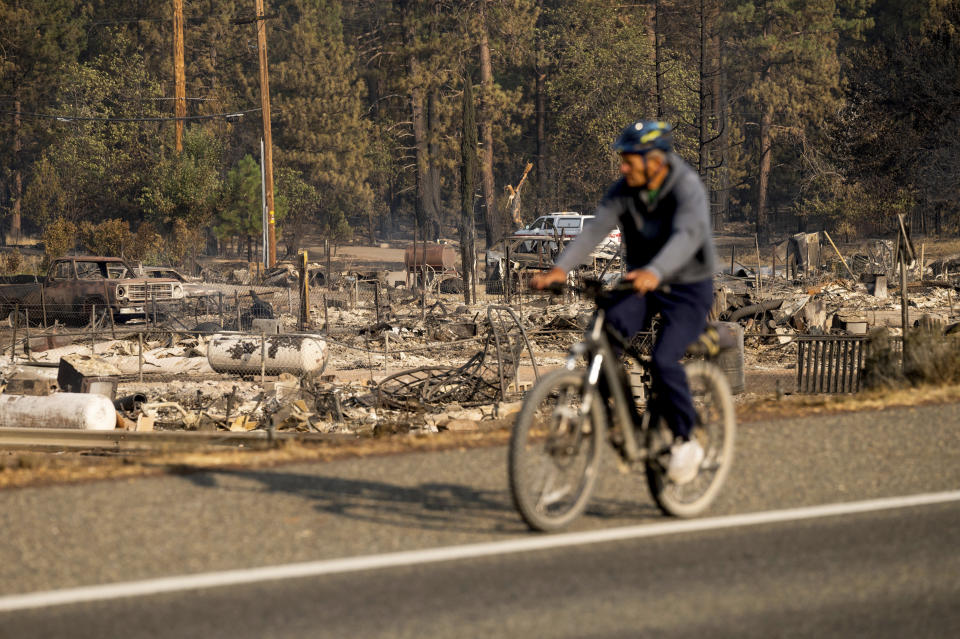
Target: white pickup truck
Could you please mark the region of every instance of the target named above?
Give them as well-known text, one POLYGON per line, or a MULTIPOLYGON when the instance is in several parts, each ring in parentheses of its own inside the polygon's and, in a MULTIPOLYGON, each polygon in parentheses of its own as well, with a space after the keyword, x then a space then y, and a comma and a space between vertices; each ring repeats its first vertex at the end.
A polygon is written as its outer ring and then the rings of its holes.
MULTIPOLYGON (((541 216, 525 227, 516 231, 510 236, 512 240, 521 239, 529 240, 519 245, 518 250, 523 252, 536 253, 541 250, 540 244, 544 243, 543 250, 548 251, 556 251, 558 241, 568 240, 579 234, 587 223, 595 217, 591 215, 584 215, 574 212, 555 212, 541 216)), ((618 227, 608 234, 605 241, 597 247, 595 252, 602 255, 607 253, 614 254, 619 250, 621 242, 621 234, 618 227)))

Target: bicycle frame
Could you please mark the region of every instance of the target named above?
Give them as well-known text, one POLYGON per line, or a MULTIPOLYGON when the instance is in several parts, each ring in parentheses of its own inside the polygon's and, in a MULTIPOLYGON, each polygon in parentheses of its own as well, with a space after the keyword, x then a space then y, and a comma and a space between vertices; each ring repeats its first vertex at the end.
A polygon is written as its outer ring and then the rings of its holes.
MULTIPOLYGON (((613 400, 613 417, 623 433, 623 446, 621 453, 627 462, 644 461, 648 454, 646 445, 639 442, 636 434, 646 432, 646 416, 641 416, 636 407, 628 382, 628 377, 619 362, 610 343, 610 329, 606 326, 604 308, 598 308, 593 320, 582 341, 572 346, 565 363, 566 369, 574 371, 581 356, 587 361, 585 392, 581 409, 585 415, 590 412, 595 397, 602 397, 599 386, 600 376, 603 375, 613 400), (639 429, 631 426, 640 425, 639 429)), ((627 346, 619 336, 615 336, 623 347, 627 346)), ((637 356, 625 347, 626 352, 632 356, 637 356)))

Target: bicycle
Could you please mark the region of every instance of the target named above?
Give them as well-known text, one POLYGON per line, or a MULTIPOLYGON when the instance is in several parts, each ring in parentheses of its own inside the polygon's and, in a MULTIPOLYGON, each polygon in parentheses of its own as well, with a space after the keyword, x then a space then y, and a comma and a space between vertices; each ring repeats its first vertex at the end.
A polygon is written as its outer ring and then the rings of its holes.
MULTIPOLYGON (((508 472, 512 500, 524 520, 532 529, 547 532, 564 528, 577 518, 587 506, 598 475, 604 439, 608 439, 628 469, 643 469, 650 494, 662 513, 682 518, 698 516, 715 500, 728 474, 733 459, 736 425, 731 389, 720 367, 706 359, 690 359, 684 364, 697 412, 697 421, 692 432, 704 448, 705 455, 695 480, 679 486, 668 479, 666 474, 672 435, 663 419, 654 417, 649 408, 650 387, 649 358, 605 322, 605 310, 626 294, 635 294, 630 283, 623 283, 605 292, 600 282, 592 281, 575 290, 596 303, 597 309, 582 341, 571 347, 564 367, 545 374, 527 394, 510 437, 508 472), (640 397, 634 396, 628 375, 610 344, 616 343, 624 354, 636 360, 640 368, 640 397), (584 370, 576 366, 582 358, 588 364, 584 370), (642 414, 637 403, 644 403, 642 414)), ((688 352, 709 357, 734 344, 731 336, 711 325, 688 352)))

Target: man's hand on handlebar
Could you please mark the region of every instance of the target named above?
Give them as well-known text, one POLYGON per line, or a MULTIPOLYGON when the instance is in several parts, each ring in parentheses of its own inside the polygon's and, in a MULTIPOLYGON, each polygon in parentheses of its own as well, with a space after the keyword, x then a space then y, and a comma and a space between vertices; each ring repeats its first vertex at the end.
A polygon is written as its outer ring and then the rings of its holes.
POLYGON ((638 294, 643 295, 656 289, 660 283, 660 279, 658 275, 652 271, 647 269, 636 269, 629 272, 624 276, 624 280, 632 282, 633 288, 638 294))
POLYGON ((537 290, 543 290, 551 286, 562 285, 566 283, 567 279, 567 275, 565 271, 558 267, 553 267, 548 271, 534 275, 530 280, 530 288, 537 290))
MULTIPOLYGON (((661 282, 659 276, 650 269, 636 269, 627 273, 623 279, 624 283, 628 283, 637 294, 643 295, 657 289, 661 282)), ((543 290, 548 289, 559 292, 567 282, 567 273, 558 267, 554 267, 547 271, 533 276, 529 282, 530 288, 537 290, 543 290)), ((623 290, 623 283, 617 287, 623 290)))

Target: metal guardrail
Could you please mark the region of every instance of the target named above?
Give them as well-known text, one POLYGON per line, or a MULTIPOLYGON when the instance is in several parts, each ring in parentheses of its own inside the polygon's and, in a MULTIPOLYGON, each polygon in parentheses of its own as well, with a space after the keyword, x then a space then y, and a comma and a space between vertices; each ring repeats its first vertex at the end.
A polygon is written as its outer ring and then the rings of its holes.
MULTIPOLYGON (((869 336, 798 336, 796 340, 798 344, 797 355, 797 393, 854 393, 860 390, 864 363, 868 355, 871 344, 869 336)), ((890 340, 893 351, 900 351, 902 347, 902 339, 893 336, 890 340)))

